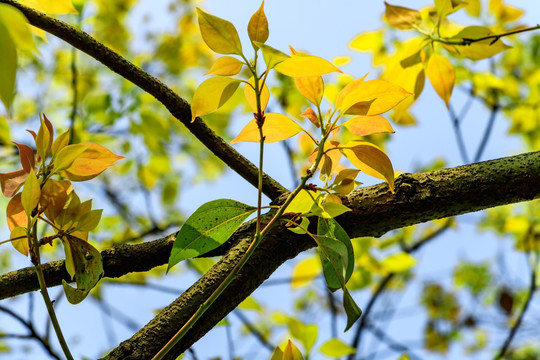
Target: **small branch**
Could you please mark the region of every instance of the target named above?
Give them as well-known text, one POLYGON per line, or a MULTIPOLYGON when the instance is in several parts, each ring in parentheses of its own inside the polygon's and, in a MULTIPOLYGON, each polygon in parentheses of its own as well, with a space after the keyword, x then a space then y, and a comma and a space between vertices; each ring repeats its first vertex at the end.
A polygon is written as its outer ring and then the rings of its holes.
POLYGON ((490 45, 494 43, 500 39, 504 37, 516 34, 530 31, 539 30, 540 28, 540 24, 537 24, 536 26, 525 28, 515 30, 499 34, 490 35, 474 39, 470 38, 462 38, 462 40, 452 40, 440 38, 431 38, 432 41, 438 42, 449 45, 468 46, 474 43, 492 39, 490 45))
POLYGON ((448 110, 453 127, 461 157, 464 164, 468 164, 469 160, 465 144, 461 130, 460 123, 460 118, 457 117, 457 115, 453 109, 453 107, 449 104, 448 110))
POLYGON ((538 257, 536 254, 534 263, 531 267, 530 282, 527 298, 519 316, 515 323, 512 327, 507 337, 497 355, 494 359, 502 359, 505 355, 509 348, 511 343, 517 332, 523 320, 525 314, 531 302, 535 292, 537 288, 537 271, 538 257))
POLYGON ((382 330, 370 323, 366 326, 373 334, 376 337, 381 341, 388 345, 390 349, 396 352, 407 353, 411 359, 421 359, 420 357, 412 353, 412 351, 406 346, 400 343, 393 339, 387 334, 382 330))
POLYGON ((491 105, 490 113, 489 117, 488 122, 484 131, 484 133, 474 158, 474 163, 480 160, 485 149, 485 147, 492 131, 495 119, 500 107, 497 102, 497 98, 495 93, 495 100, 493 105, 491 105))
MULTIPOLYGON (((170 88, 154 77, 121 56, 95 39, 90 35, 63 22, 48 16, 13 0, 0 0, 0 2, 14 6, 22 12, 31 24, 61 39, 100 62, 116 73, 134 84, 151 95, 166 107, 170 114, 182 122, 192 133, 199 140, 220 159, 256 188, 258 181, 257 167, 239 153, 220 137, 215 134, 199 117, 192 123, 190 105, 170 88)), ((263 191, 272 200, 287 192, 285 188, 265 173, 263 191)))
POLYGON ((247 319, 242 312, 237 309, 232 312, 232 313, 240 319, 240 320, 243 324, 256 339, 265 347, 271 352, 274 351, 275 347, 274 345, 270 344, 261 332, 247 319))

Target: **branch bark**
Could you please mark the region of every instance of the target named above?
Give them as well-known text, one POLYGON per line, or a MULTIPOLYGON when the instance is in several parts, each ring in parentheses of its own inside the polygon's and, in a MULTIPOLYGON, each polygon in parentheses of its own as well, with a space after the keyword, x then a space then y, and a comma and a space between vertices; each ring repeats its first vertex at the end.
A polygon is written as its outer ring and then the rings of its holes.
MULTIPOLYGON (((170 113, 187 127, 189 131, 211 151, 226 164, 256 188, 258 184, 258 176, 257 167, 239 153, 220 137, 215 134, 199 117, 191 123, 191 111, 189 103, 159 80, 138 67, 98 41, 88 34, 61 21, 12 0, 0 0, 0 2, 14 6, 22 12, 31 24, 61 39, 100 62, 111 70, 134 84, 151 95, 164 105, 170 113)), ((288 191, 283 186, 266 174, 263 174, 263 193, 271 199, 274 199, 288 191)))
MULTIPOLYGON (((540 151, 448 169, 418 174, 403 174, 396 181, 396 194, 389 193, 386 183, 356 190, 342 201, 353 210, 337 218, 351 237, 362 236, 380 236, 391 230, 431 220, 472 212, 491 207, 540 198, 540 151)), ((105 359, 132 359, 149 358, 159 350, 219 284, 239 259, 251 241, 254 231, 254 223, 248 223, 234 234, 222 259, 213 268, 141 330, 107 355, 105 359)), ((214 326, 252 292, 284 262, 315 245, 308 237, 295 235, 283 227, 277 227, 261 245, 234 282, 172 352, 170 358, 174 358, 194 343, 214 326)), ((145 271, 154 266, 166 263, 174 235, 170 237, 139 245, 126 245, 102 252, 105 262, 105 277, 117 277, 133 271, 145 271)), ((27 268, 0 276, 0 299, 38 288, 32 284, 34 276, 27 268)), ((61 284, 61 279, 67 277, 61 261, 45 265, 47 281, 51 286, 61 284)))

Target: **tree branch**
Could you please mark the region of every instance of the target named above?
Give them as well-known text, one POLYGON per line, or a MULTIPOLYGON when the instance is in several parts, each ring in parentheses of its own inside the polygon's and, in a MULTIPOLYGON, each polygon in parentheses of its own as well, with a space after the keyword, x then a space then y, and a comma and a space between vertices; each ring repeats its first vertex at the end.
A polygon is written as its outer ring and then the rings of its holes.
MULTIPOLYGON (((191 123, 191 111, 190 106, 187 102, 159 80, 141 69, 98 41, 88 34, 65 23, 12 0, 0 0, 0 3, 5 3, 14 6, 22 12, 31 24, 61 39, 97 60, 122 77, 128 80, 151 95, 164 105, 171 114, 180 121, 211 151, 226 164, 255 187, 258 183, 258 176, 257 167, 239 153, 214 132, 199 118, 191 123)), ((264 174, 263 193, 273 200, 287 191, 283 186, 269 176, 264 174)))
MULTIPOLYGON (((342 201, 352 209, 337 219, 351 237, 364 236, 380 236, 391 230, 431 220, 462 214, 501 205, 540 198, 540 151, 448 169, 418 174, 403 174, 396 181, 396 193, 392 194, 385 183, 356 190, 342 201)), ((149 358, 160 349, 218 285, 234 266, 252 240, 254 229, 254 222, 246 224, 234 234, 228 243, 224 257, 207 273, 140 331, 109 354, 106 359, 149 358)), ((283 263, 315 245, 308 237, 295 235, 282 226, 272 231, 227 290, 170 354, 172 358, 188 348, 238 305, 283 263)), ((138 245, 123 245, 102 252, 106 277, 118 277, 133 271, 145 271, 167 262, 175 234, 165 238, 138 245)), ((38 289, 35 278, 30 269, 23 269, 0 276, 0 299, 38 289)), ((69 280, 62 260, 43 265, 49 286, 59 285, 62 278, 69 280)))

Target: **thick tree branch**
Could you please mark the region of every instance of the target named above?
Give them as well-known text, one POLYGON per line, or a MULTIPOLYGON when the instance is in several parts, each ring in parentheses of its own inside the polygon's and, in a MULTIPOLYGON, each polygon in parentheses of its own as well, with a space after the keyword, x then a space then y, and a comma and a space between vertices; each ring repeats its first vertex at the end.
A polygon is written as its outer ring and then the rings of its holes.
MULTIPOLYGON (((337 219, 351 236, 380 236, 391 230, 418 223, 480 210, 491 207, 540 198, 540 151, 465 166, 419 174, 403 174, 396 180, 396 194, 389 193, 386 183, 356 190, 343 200, 352 210, 337 219)), ((254 224, 249 222, 231 237, 230 244, 235 244, 226 253, 222 260, 140 331, 109 354, 106 359, 148 358, 160 349, 218 285, 231 269, 252 240, 254 224)), ((172 358, 188 348, 238 305, 284 262, 315 245, 309 238, 296 235, 282 227, 277 227, 264 241, 237 278, 200 321, 173 351, 172 358)), ((133 271, 145 271, 155 266, 166 263, 174 235, 170 237, 139 245, 126 245, 104 251, 105 277, 117 277, 133 271)), ((0 299, 37 289, 33 273, 27 268, 0 276, 0 299)), ((50 286, 61 284, 61 278, 68 278, 61 261, 44 265, 47 282, 50 286)))
MULTIPOLYGON (((10 4, 20 10, 27 18, 31 24, 61 39, 97 60, 122 77, 128 80, 151 95, 164 105, 171 114, 180 121, 211 151, 226 164, 255 187, 257 187, 258 179, 257 167, 239 153, 214 132, 199 118, 192 122, 190 106, 187 102, 159 80, 144 71, 86 33, 63 22, 32 9, 12 0, 0 0, 0 3, 10 4)), ((271 200, 288 191, 265 173, 263 185, 263 191, 271 200)))

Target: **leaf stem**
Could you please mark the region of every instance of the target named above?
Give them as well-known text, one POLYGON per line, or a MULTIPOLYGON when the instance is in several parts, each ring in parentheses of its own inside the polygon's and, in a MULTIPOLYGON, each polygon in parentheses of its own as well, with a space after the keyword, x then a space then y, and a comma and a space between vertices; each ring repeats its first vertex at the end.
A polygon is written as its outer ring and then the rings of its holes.
POLYGON ((52 324, 64 354, 68 360, 73 360, 73 356, 71 354, 62 332, 57 318, 54 309, 53 305, 48 293, 44 275, 41 266, 39 250, 39 242, 37 238, 37 222, 35 222, 33 226, 32 233, 28 235, 29 244, 31 245, 30 249, 32 261, 37 275, 41 293, 49 315, 52 324))

